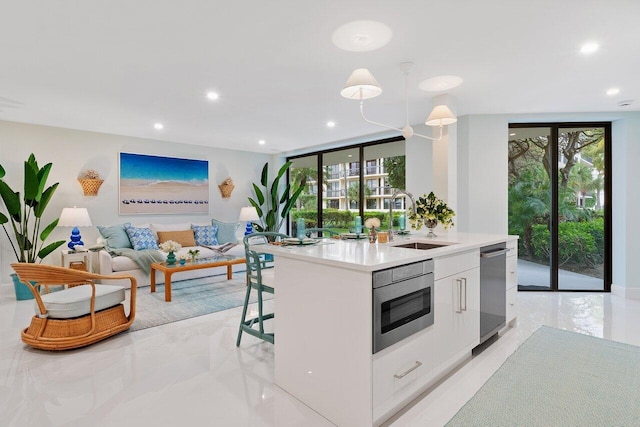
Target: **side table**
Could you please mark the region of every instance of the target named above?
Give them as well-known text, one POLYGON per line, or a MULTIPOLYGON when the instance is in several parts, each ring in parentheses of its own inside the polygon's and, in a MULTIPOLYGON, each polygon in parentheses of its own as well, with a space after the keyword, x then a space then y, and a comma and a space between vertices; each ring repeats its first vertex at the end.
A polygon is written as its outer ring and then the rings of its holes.
POLYGON ((91 272, 91 259, 90 252, 88 251, 81 252, 71 251, 67 249, 63 249, 61 252, 61 263, 63 267, 68 268, 72 268, 86 271, 91 272))

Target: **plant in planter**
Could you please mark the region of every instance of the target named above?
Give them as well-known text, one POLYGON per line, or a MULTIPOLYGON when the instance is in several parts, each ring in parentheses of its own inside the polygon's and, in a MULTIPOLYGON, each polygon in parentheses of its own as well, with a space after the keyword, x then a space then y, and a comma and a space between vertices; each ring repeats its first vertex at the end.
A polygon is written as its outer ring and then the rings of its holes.
MULTIPOLYGON (((32 263, 39 262, 48 255, 64 244, 64 240, 53 242, 45 246, 45 241, 57 225, 58 218, 43 228, 41 221, 46 208, 58 186, 58 182, 46 188, 46 182, 52 166, 51 162, 40 168, 34 155, 32 153, 24 164, 24 191, 22 195, 11 188, 3 179, 6 173, 5 169, 0 165, 0 195, 5 206, 8 217, 0 211, 0 223, 10 243, 17 261, 19 262, 32 263)), ((18 295, 20 286, 16 285, 17 299, 25 299, 32 297, 31 293, 18 295)), ((19 283, 16 278, 14 274, 14 284, 19 283)), ((26 285, 21 285, 26 289, 26 285)))
POLYGON ((280 192, 280 180, 292 164, 292 162, 286 162, 279 170, 277 175, 271 184, 269 184, 268 173, 268 161, 264 166, 262 170, 260 183, 263 188, 262 190, 255 182, 253 186, 256 196, 257 201, 250 197, 248 200, 251 205, 255 207, 260 219, 260 224, 254 224, 256 231, 261 232, 279 232, 290 211, 295 204, 306 184, 304 177, 299 185, 292 191, 289 183, 284 187, 284 191, 280 192))

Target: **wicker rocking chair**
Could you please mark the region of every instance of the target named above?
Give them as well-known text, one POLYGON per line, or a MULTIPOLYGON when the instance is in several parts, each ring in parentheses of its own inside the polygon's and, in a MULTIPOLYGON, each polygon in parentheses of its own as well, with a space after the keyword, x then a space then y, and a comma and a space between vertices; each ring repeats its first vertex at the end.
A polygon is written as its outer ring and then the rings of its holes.
POLYGON ((105 276, 88 272, 46 265, 29 263, 15 263, 11 265, 22 283, 29 287, 35 298, 36 315, 32 318, 30 326, 23 330, 21 334, 23 342, 35 348, 46 350, 67 350, 86 346, 126 330, 131 326, 135 317, 136 293, 137 283, 135 278, 130 276, 105 276), (105 284, 95 284, 96 279, 106 283, 111 279, 129 279, 131 283, 130 304, 129 315, 124 311, 125 287, 105 284), (66 285, 64 290, 40 295, 40 287, 66 285))

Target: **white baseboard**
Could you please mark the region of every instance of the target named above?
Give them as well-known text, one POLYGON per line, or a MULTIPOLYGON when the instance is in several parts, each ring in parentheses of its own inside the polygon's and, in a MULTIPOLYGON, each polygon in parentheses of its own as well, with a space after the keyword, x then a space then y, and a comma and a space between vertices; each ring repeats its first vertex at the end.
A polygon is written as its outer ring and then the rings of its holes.
POLYGON ((618 296, 628 299, 640 300, 640 288, 636 287, 627 287, 619 285, 612 284, 611 289, 611 293, 618 296))

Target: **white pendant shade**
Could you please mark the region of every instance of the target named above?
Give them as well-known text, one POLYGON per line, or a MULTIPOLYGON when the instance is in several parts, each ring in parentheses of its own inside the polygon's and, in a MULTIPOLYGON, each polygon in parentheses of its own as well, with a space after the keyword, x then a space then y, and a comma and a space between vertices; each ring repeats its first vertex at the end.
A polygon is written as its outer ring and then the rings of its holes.
POLYGON ((438 126, 449 125, 455 123, 457 119, 450 109, 445 105, 437 105, 432 111, 425 123, 426 125, 431 126, 438 126))
POLYGON ((344 97, 350 99, 356 99, 360 100, 372 98, 381 94, 382 90, 378 83, 368 69, 361 68, 353 71, 340 93, 344 97))

